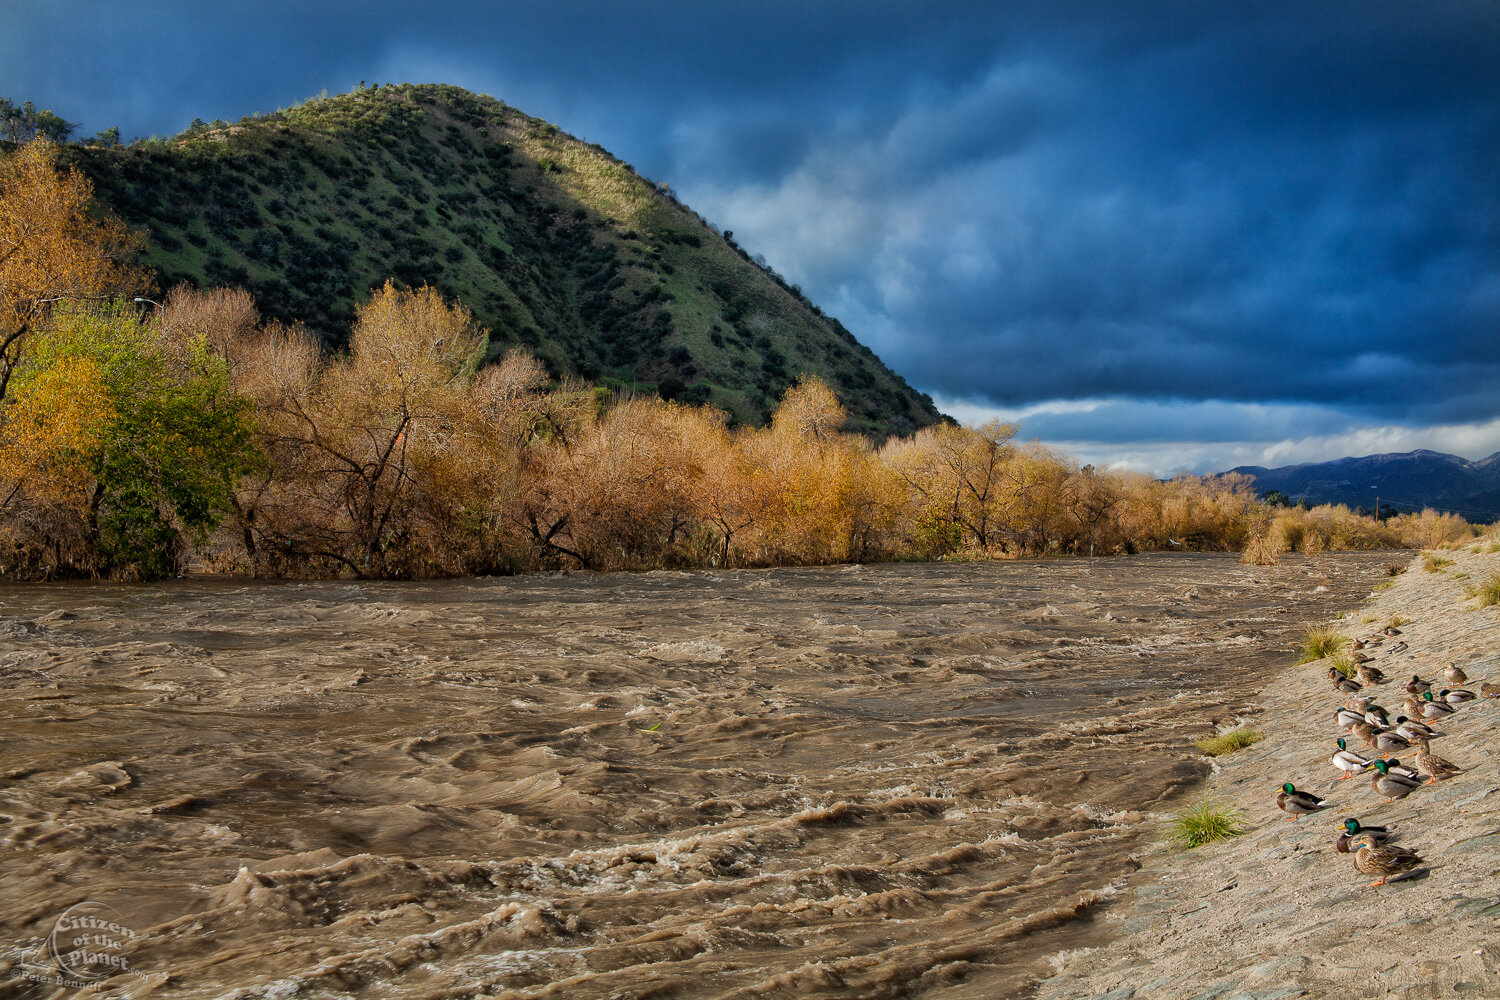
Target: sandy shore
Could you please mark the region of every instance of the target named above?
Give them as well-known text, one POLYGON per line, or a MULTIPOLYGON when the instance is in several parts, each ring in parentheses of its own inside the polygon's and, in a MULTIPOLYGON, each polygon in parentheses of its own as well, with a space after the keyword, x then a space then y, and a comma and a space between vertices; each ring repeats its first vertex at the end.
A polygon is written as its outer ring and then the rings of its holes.
MULTIPOLYGON (((1209 799, 1241 809, 1247 834, 1187 852, 1160 842, 1146 853, 1123 898, 1102 917, 1119 935, 1109 946, 1054 956, 1057 975, 1040 985, 1037 1000, 1174 1000, 1271 1000, 1284 997, 1369 998, 1500 997, 1500 778, 1492 757, 1500 742, 1500 701, 1477 699, 1450 718, 1432 752, 1469 770, 1388 805, 1365 778, 1339 781, 1330 760, 1339 733, 1330 716, 1343 698, 1330 689, 1325 661, 1289 668, 1263 691, 1260 707, 1245 720, 1268 735, 1264 742, 1218 760, 1205 790, 1209 799), (1337 824, 1350 816, 1398 830, 1397 844, 1417 849, 1435 866, 1428 876, 1375 888, 1334 845, 1337 824), (1280 784, 1288 782, 1328 799, 1335 807, 1289 824, 1275 804, 1280 784)), ((1464 588, 1500 570, 1500 554, 1464 551, 1440 553, 1454 562, 1440 572, 1423 572, 1420 557, 1389 587, 1335 623, 1345 633, 1363 637, 1399 614, 1406 651, 1376 652, 1374 663, 1398 681, 1438 676, 1448 660, 1461 664, 1476 692, 1482 679, 1500 683, 1500 606, 1476 611, 1464 588)), ((1405 695, 1397 683, 1374 689, 1394 718, 1405 695)))

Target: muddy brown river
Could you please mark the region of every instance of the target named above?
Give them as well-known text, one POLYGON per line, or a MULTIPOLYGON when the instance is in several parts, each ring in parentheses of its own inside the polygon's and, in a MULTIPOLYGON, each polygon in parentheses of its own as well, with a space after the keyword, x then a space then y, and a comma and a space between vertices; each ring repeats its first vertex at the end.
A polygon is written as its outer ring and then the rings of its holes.
POLYGON ((0 997, 72 996, 77 976, 122 996, 452 998, 1005 997, 1025 995, 1055 952, 1097 944, 1110 928, 1093 917, 1207 766, 1189 744, 1235 718, 1268 670, 1286 663, 1302 629, 1355 604, 1400 556, 1376 553, 1287 559, 1280 567, 1252 568, 1220 554, 1164 554, 1115 559, 569 576, 407 583, 267 583, 205 579, 146 586, 81 584, 0 589, 0 997))

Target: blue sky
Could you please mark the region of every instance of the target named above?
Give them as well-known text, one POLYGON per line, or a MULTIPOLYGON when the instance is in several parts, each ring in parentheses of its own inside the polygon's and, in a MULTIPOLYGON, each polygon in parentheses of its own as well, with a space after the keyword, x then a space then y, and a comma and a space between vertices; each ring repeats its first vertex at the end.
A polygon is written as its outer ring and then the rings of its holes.
POLYGON ((126 136, 175 133, 194 119, 232 119, 370 82, 448 82, 491 94, 618 154, 767 260, 948 412, 966 421, 999 415, 1083 460, 1171 473, 1427 447, 1475 458, 1500 450, 1500 4, 1486 0, 1302 0, 1272 3, 1015 1, 1011 2, 478 3, 0 0, 0 95, 48 107, 91 132, 116 124, 126 136))

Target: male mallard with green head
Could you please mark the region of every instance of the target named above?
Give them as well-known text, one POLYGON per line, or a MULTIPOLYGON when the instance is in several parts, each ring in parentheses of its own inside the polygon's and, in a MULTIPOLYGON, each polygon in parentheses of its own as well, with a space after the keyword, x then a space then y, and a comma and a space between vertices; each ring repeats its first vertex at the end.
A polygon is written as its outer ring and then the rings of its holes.
POLYGON ((1393 771, 1386 760, 1377 759, 1371 762, 1378 773, 1372 776, 1371 785, 1372 790, 1385 797, 1387 802, 1391 802, 1408 794, 1422 784, 1419 780, 1393 771))
POLYGON ((1402 763, 1399 759, 1393 757, 1385 760, 1389 773, 1407 778, 1416 779, 1420 776, 1416 768, 1410 766, 1402 763))
POLYGON ((1288 813, 1287 821, 1295 821, 1302 815, 1332 807, 1319 797, 1308 792, 1297 790, 1291 782, 1282 785, 1282 790, 1277 797, 1277 805, 1283 811, 1288 813))
POLYGON ((1355 773, 1365 771, 1370 765, 1371 761, 1357 753, 1346 748, 1346 741, 1340 737, 1337 741, 1337 751, 1331 756, 1331 763, 1341 772, 1338 780, 1345 780, 1352 777, 1355 773))
POLYGON ((1429 690, 1423 693, 1423 700, 1418 705, 1418 713, 1423 720, 1433 721, 1449 717, 1457 711, 1455 706, 1444 701, 1435 699, 1433 692, 1429 690))
POLYGON ((1348 818, 1340 826, 1340 833, 1336 841, 1336 849, 1342 853, 1350 853, 1364 844, 1371 846, 1380 846, 1390 838, 1391 833, 1386 826, 1364 826, 1355 818, 1348 818))

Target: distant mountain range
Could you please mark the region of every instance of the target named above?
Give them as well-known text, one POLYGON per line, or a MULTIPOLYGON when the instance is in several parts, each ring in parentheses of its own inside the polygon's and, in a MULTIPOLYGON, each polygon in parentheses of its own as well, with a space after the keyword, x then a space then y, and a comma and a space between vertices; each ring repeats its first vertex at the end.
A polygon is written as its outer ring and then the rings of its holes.
POLYGON ((1229 471, 1254 476, 1259 494, 1280 491, 1294 501, 1306 498, 1311 503, 1339 503, 1373 509, 1378 496, 1381 508, 1415 512, 1425 507, 1461 514, 1474 523, 1500 520, 1500 451, 1476 462, 1426 449, 1410 452, 1343 458, 1326 462, 1298 464, 1271 469, 1257 466, 1240 466, 1229 471))

